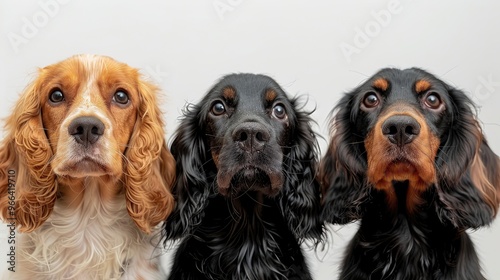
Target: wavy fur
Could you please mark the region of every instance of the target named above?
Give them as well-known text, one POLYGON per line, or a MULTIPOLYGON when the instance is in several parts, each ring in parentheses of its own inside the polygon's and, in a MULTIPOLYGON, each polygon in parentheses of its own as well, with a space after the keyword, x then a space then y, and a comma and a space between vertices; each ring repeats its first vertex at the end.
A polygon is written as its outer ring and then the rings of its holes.
POLYGON ((7 136, 0 145, 0 200, 2 220, 9 222, 14 221, 21 234, 17 243, 18 265, 16 272, 8 275, 8 279, 119 279, 160 279, 162 275, 156 250, 158 224, 168 216, 174 205, 170 187, 174 180, 175 168, 173 159, 166 146, 161 115, 156 99, 157 88, 142 80, 135 69, 106 57, 87 55, 79 55, 41 69, 37 78, 23 93, 6 123, 7 136), (65 169, 74 157, 85 152, 68 134, 67 125, 82 115, 98 118, 106 128, 93 150, 98 150, 105 173, 82 163, 75 165, 74 169, 65 169), (116 90, 127 92, 131 100, 129 106, 111 104, 109 109, 103 108, 97 98, 116 98, 102 93, 116 90), (57 89, 65 94, 65 101, 55 104, 49 103, 49 95, 57 89), (75 75, 82 75, 77 79, 70 79, 75 75), (8 205, 15 197, 15 205, 8 205), (116 129, 119 135, 111 135, 116 129), (125 141, 118 144, 112 141, 125 141), (124 135, 131 130, 130 136, 124 135), (120 119, 125 116, 130 119, 120 119))
POLYGON ((234 74, 222 78, 198 104, 188 106, 171 146, 171 151, 177 163, 177 178, 174 190, 177 202, 174 212, 167 220, 164 232, 166 240, 184 238, 176 253, 170 279, 311 279, 310 275, 299 245, 304 238, 320 238, 323 229, 319 220, 319 188, 315 180, 317 145, 314 134, 310 127, 311 118, 299 109, 297 100, 289 100, 276 82, 266 76, 247 74, 234 74), (253 120, 251 126, 261 125, 269 128, 269 146, 274 141, 281 141, 281 148, 263 151, 263 165, 269 164, 272 170, 271 162, 283 154, 278 167, 284 178, 279 193, 267 196, 267 190, 238 190, 245 187, 245 180, 235 175, 228 194, 220 194, 219 176, 226 171, 227 166, 231 169, 248 163, 237 160, 239 150, 233 150, 231 144, 221 144, 234 129, 245 125, 245 120, 253 120), (287 126, 272 120, 265 112, 274 100, 279 100, 287 110, 289 122, 287 126), (223 96, 232 115, 226 119, 215 118, 209 113, 214 102, 223 96), (269 89, 274 90, 267 95, 269 105, 262 109, 258 109, 264 102, 264 92, 269 89))
POLYGON ((323 194, 322 220, 341 225, 361 219, 359 229, 346 250, 340 274, 340 279, 393 279, 476 280, 483 279, 478 257, 466 230, 489 225, 497 214, 499 203, 500 175, 500 161, 487 144, 474 113, 474 105, 464 93, 448 85, 429 73, 416 68, 406 70, 383 69, 357 88, 346 94, 335 108, 331 124, 332 132, 328 150, 321 163, 320 172, 323 194), (413 155, 408 161, 417 164, 428 161, 431 166, 418 171, 418 175, 435 168, 435 176, 427 180, 425 186, 410 184, 415 174, 398 173, 389 169, 379 169, 372 167, 391 155, 391 144, 386 144, 385 149, 380 149, 371 143, 389 143, 386 136, 375 138, 377 125, 390 114, 398 116, 412 116, 420 125, 420 135, 413 141, 399 149, 406 151, 399 156, 413 155), (379 186, 368 176, 370 170, 383 172, 382 179, 393 175, 396 179, 389 188, 379 186), (443 107, 429 109, 432 105, 424 105, 429 94, 437 95, 443 107), (368 109, 364 99, 369 95, 375 95, 378 103, 368 109), (417 146, 418 141, 428 140, 430 144, 417 146), (368 160, 373 154, 377 155, 375 161, 368 160), (430 146, 437 144, 436 150, 430 146))

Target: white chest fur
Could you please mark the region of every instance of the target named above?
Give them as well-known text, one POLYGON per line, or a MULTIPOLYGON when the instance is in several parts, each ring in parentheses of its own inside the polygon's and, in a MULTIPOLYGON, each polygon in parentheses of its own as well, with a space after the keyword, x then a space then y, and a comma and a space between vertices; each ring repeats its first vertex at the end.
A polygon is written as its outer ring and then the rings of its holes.
POLYGON ((84 196, 79 205, 70 209, 61 202, 56 202, 53 212, 47 221, 39 228, 33 232, 19 235, 18 249, 19 265, 16 273, 12 273, 10 279, 117 279, 161 279, 158 253, 155 249, 157 242, 155 234, 147 235, 140 231, 129 216, 127 210, 124 196, 120 196, 103 204, 99 194, 99 185, 95 184, 86 184, 84 196))

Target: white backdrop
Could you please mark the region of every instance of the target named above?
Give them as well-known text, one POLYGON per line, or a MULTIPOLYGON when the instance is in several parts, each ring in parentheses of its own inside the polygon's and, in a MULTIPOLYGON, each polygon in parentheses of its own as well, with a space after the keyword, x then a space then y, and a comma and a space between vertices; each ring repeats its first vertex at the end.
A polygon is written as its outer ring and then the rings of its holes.
MULTIPOLYGON (((108 55, 140 69, 164 90, 163 107, 170 137, 178 124, 178 117, 185 102, 197 102, 220 76, 234 72, 251 72, 268 74, 277 80, 290 95, 309 95, 308 108, 317 108, 313 116, 317 121, 316 131, 327 139, 327 115, 343 92, 353 88, 380 68, 390 66, 403 68, 418 66, 430 71, 467 92, 480 107, 479 116, 493 150, 500 155, 500 73, 499 68, 500 22, 498 1, 422 1, 400 0, 370 1, 330 1, 266 0, 150 1, 88 1, 65 0, 12 1, 0 0, 0 118, 6 117, 26 84, 33 79, 38 67, 43 67, 78 53, 91 53, 108 55)), ((335 279, 344 247, 356 229, 355 225, 335 228, 329 251, 308 254, 316 279, 335 279)), ((500 220, 491 226, 472 233, 487 279, 500 279, 500 220)), ((6 269, 6 226, 0 229, 0 270, 6 269)), ((323 154, 327 140, 320 139, 323 154)), ((166 265, 169 260, 168 254, 164 259, 166 265)))

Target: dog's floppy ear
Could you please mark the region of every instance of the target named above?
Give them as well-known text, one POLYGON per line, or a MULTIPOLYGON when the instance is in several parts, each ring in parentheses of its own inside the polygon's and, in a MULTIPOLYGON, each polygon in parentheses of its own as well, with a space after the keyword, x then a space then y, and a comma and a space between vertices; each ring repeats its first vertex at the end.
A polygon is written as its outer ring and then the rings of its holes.
POLYGON ((52 156, 52 151, 44 131, 41 114, 41 94, 39 89, 44 78, 40 77, 44 73, 42 68, 39 76, 25 91, 19 100, 11 116, 7 119, 6 128, 7 133, 6 137, 0 145, 0 208, 2 220, 11 222, 15 217, 16 224, 21 232, 30 232, 36 229, 46 221, 52 212, 56 200, 57 186, 54 174, 50 165, 50 160, 52 156))
POLYGON ((364 203, 367 199, 369 193, 369 189, 366 185, 364 178, 366 167, 366 159, 361 157, 361 155, 367 155, 364 151, 363 140, 356 131, 355 117, 355 113, 351 111, 355 107, 354 103, 355 91, 344 96, 340 101, 334 110, 335 114, 331 121, 331 139, 327 151, 320 164, 319 179, 321 186, 323 195, 322 202, 323 206, 321 216, 322 220, 332 223, 344 224, 359 219, 363 216, 364 207, 364 203))
POLYGON ((171 148, 171 152, 176 161, 176 182, 174 186, 173 192, 177 202, 174 211, 167 220, 165 227, 165 231, 166 239, 176 239, 190 233, 195 227, 201 223, 204 215, 204 210, 207 205, 211 186, 209 184, 208 175, 206 169, 207 162, 210 158, 206 146, 204 134, 205 118, 202 114, 200 106, 193 105, 187 107, 184 113, 184 117, 181 122, 173 138, 171 148))
POLYGON ((319 239, 322 233, 322 223, 319 218, 320 204, 320 193, 319 184, 315 179, 317 168, 317 155, 318 151, 317 142, 315 135, 311 128, 311 120, 308 114, 300 111, 295 104, 298 100, 292 100, 292 104, 295 108, 296 121, 292 133, 294 139, 291 148, 284 165, 288 169, 284 171, 286 174, 284 188, 280 195, 278 202, 283 216, 288 222, 290 228, 297 238, 314 238, 319 239))
POLYGON ((126 157, 129 163, 125 165, 125 176, 124 180, 125 184, 127 208, 130 215, 138 227, 146 233, 150 233, 157 224, 165 220, 167 216, 171 213, 174 206, 174 201, 170 189, 173 182, 175 169, 173 159, 166 146, 164 134, 163 122, 161 119, 161 113, 156 100, 157 87, 144 81, 139 81, 138 90, 141 95, 141 103, 138 109, 138 113, 135 130, 130 140, 129 148, 126 152, 126 157))
POLYGON ((471 100, 462 92, 456 89, 450 88, 449 93, 452 103, 452 119, 446 140, 441 145, 436 162, 438 174, 438 182, 436 188, 439 197, 438 212, 442 222, 450 222, 457 228, 476 228, 491 223, 497 212, 499 204, 500 174, 500 160, 488 146, 473 110, 474 106, 471 100))

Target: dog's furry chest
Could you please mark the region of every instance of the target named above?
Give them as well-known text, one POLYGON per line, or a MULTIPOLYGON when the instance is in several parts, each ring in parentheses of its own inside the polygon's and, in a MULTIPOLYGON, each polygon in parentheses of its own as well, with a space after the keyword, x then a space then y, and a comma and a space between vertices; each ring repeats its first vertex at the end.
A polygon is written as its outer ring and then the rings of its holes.
POLYGON ((183 252, 178 264, 190 260, 195 262, 196 269, 207 279, 292 279, 309 279, 308 273, 300 247, 292 234, 288 229, 281 216, 276 213, 278 209, 271 207, 259 214, 252 212, 237 212, 230 206, 226 208, 224 203, 221 208, 219 202, 211 205, 204 220, 196 232, 184 242, 178 252, 183 252), (211 215, 212 211, 216 211, 219 215, 211 215))
POLYGON ((152 258, 154 248, 150 239, 137 228, 127 213, 125 198, 121 196, 103 205, 95 195, 85 194, 84 199, 78 207, 70 209, 58 201, 49 219, 38 229, 31 233, 21 234, 18 250, 20 258, 19 269, 24 275, 30 272, 38 279, 121 279, 128 269, 136 264, 134 258, 148 257, 152 258))
POLYGON ((363 267, 370 272, 372 279, 414 279, 418 280, 439 279, 449 279, 444 276, 450 274, 450 268, 457 265, 457 246, 462 240, 467 242, 468 238, 461 236, 467 233, 459 233, 438 223, 432 213, 423 213, 418 217, 411 217, 401 214, 389 220, 379 220, 369 217, 364 219, 356 237, 352 240, 350 245, 354 250, 351 256, 351 264, 357 261, 359 267, 363 267))

